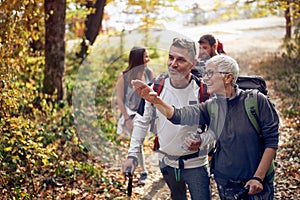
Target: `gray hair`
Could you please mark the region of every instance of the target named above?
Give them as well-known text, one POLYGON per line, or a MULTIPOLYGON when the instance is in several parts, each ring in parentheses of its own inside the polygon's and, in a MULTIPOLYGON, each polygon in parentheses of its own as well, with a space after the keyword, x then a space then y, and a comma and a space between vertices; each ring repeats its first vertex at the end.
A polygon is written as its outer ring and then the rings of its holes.
POLYGON ((196 45, 194 41, 182 38, 174 38, 171 46, 174 46, 179 48, 183 48, 188 50, 188 54, 190 61, 192 61, 196 59, 197 54, 197 50, 196 45))
POLYGON ((206 65, 212 64, 216 66, 220 72, 228 72, 233 73, 234 78, 232 82, 233 87, 236 83, 239 73, 239 67, 237 61, 231 57, 223 54, 221 54, 219 55, 213 56, 213 57, 209 59, 206 63, 206 65))

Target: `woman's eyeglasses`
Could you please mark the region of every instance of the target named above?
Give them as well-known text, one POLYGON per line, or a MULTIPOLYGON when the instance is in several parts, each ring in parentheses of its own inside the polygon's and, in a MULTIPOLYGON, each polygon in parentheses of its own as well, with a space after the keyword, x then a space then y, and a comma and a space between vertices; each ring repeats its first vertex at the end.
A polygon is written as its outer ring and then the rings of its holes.
POLYGON ((206 75, 209 79, 213 77, 211 76, 214 76, 215 73, 226 74, 231 73, 229 72, 218 72, 211 70, 206 71, 204 74, 204 78, 206 75))

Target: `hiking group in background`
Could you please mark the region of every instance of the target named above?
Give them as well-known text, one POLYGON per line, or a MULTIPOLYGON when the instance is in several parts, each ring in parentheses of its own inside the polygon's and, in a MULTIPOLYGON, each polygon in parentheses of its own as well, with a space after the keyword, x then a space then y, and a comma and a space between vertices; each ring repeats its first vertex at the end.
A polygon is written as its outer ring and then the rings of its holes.
MULTIPOLYGON (((118 121, 117 133, 125 137, 130 137, 132 133, 133 127, 133 121, 140 103, 141 97, 136 94, 131 84, 131 80, 138 79, 146 82, 150 82, 154 77, 153 72, 147 66, 147 64, 150 60, 147 49, 142 47, 133 47, 129 54, 128 67, 124 71, 120 73, 118 77, 117 90, 116 92, 118 109, 121 111, 121 115, 118 121)), ((147 175, 147 171, 145 166, 145 162, 142 154, 140 154, 138 158, 142 171, 140 177, 140 181, 146 179, 147 175)), ((143 151, 143 146, 140 146, 140 150, 143 151)))

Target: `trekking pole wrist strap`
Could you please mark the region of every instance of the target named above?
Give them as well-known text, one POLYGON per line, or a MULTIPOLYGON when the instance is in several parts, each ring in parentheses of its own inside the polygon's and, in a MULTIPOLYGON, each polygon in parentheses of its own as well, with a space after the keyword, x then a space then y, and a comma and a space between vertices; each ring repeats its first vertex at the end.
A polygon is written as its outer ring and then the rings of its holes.
POLYGON ((263 180, 261 178, 257 177, 253 176, 255 177, 253 177, 249 180, 256 180, 262 184, 263 184, 263 180))

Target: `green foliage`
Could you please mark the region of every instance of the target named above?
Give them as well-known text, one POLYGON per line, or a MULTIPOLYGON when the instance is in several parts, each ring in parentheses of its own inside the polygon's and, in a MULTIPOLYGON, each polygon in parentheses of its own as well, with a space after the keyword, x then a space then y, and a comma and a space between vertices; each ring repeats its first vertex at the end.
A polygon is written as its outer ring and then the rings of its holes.
POLYGON ((283 16, 283 13, 288 9, 290 9, 291 15, 291 19, 293 24, 296 24, 296 22, 299 17, 300 12, 299 0, 267 0, 261 1, 256 0, 252 1, 246 1, 244 5, 245 7, 243 8, 245 8, 250 5, 254 5, 256 10, 252 10, 254 14, 249 17, 259 17, 271 15, 279 15, 283 16))
POLYGON ((212 1, 212 3, 210 12, 215 12, 215 14, 220 16, 210 20, 210 23, 216 22, 222 20, 228 20, 239 19, 252 18, 267 17, 271 15, 284 17, 284 13, 289 7, 291 19, 293 26, 299 18, 299 13, 300 8, 299 4, 299 0, 255 0, 243 1, 239 0, 227 1, 226 2, 218 0, 212 1))
MULTIPOLYGON (((7 1, 1 1, 0 40, 0 136, 0 185, 2 189, 1 198, 6 199, 29 199, 66 198, 75 199, 79 189, 83 193, 89 192, 102 195, 100 199, 112 199, 116 197, 115 190, 122 190, 122 182, 114 176, 115 172, 107 172, 107 167, 104 163, 112 160, 112 155, 116 154, 116 146, 123 143, 116 136, 116 122, 111 102, 114 102, 114 90, 118 75, 127 65, 127 55, 116 56, 122 48, 116 46, 112 48, 109 47, 90 55, 90 60, 84 65, 76 58, 77 40, 66 56, 66 87, 67 101, 55 102, 56 97, 42 94, 42 88, 44 61, 44 10, 42 0, 7 1), (94 73, 97 78, 95 96, 87 101, 95 102, 95 113, 84 112, 80 110, 73 110, 72 99, 74 88, 79 87, 84 88, 89 81, 83 78, 77 83, 77 75, 81 70, 90 75, 100 69, 100 73, 94 73), (93 133, 94 139, 99 148, 95 149, 93 145, 83 140, 80 136, 80 131, 90 137, 93 133), (102 160, 95 160, 94 152, 101 156, 102 160), (79 130, 75 123, 82 123, 83 127, 79 130), (82 115, 81 119, 75 117, 82 115), (95 114, 96 118, 90 116, 95 114)), ((286 51, 280 59, 282 65, 278 69, 278 79, 277 86, 288 96, 296 98, 295 94, 299 94, 299 70, 299 34, 297 33, 293 42, 286 42, 286 51)), ((68 0, 69 11, 67 15, 68 32, 67 39, 73 38, 77 39, 82 21, 92 10, 85 10, 86 0, 68 0)), ((155 63, 159 69, 165 71, 161 63, 165 62, 167 55, 159 53, 155 45, 159 40, 143 42, 150 45, 149 52, 152 60, 150 64, 155 63)), ((148 5, 143 5, 139 11, 146 15, 154 12, 162 1, 148 1, 148 5)), ((291 104, 293 112, 299 111, 299 102, 294 100, 291 104)), ((154 25, 155 19, 148 17, 148 23, 154 25)))
POLYGON ((114 141, 115 137, 110 137, 114 134, 110 134, 116 132, 116 121, 114 118, 112 111, 112 102, 114 102, 113 98, 115 98, 114 94, 116 85, 118 78, 118 74, 123 70, 124 70, 123 66, 126 66, 126 61, 121 57, 117 61, 112 63, 107 67, 105 69, 101 75, 97 87, 95 101, 96 99, 96 104, 98 109, 97 113, 99 113, 97 117, 104 133, 108 133, 107 136, 114 141))
MULTIPOLYGON (((45 199, 50 196, 54 197, 51 191, 47 192, 51 187, 57 187, 66 186, 64 196, 72 196, 72 188, 67 187, 80 179, 84 179, 92 182, 87 189, 92 190, 103 183, 110 182, 112 187, 120 188, 120 182, 111 180, 102 170, 105 166, 99 166, 87 152, 77 135, 72 107, 65 101, 55 103, 55 97, 42 94, 42 87, 44 63, 44 18, 43 1, 1 1, 0 40, 0 54, 1 60, 0 69, 0 184, 2 190, 1 199, 45 199)), ((67 72, 69 103, 74 83, 74 75, 78 71, 80 64, 74 56, 68 55, 68 61, 67 72)), ((107 130, 113 131, 113 126, 107 126, 107 130)))
POLYGON ((13 72, 17 72, 24 68, 25 59, 25 54, 40 54, 36 51, 43 49, 43 40, 40 38, 43 38, 43 18, 39 17, 43 15, 43 6, 42 1, 36 1, 34 2, 26 0, 28 1, 7 1, 1 2, 0 6, 1 10, 0 17, 1 15, 0 28, 0 46, 1 48, 0 53, 0 57, 2 58, 0 66, 0 73, 7 74, 13 72), (14 66, 13 68, 9 68, 8 66, 14 66))
MULTIPOLYGON (((129 0, 127 3, 127 8, 131 7, 133 11, 130 11, 136 15, 140 15, 141 17, 142 23, 140 27, 141 28, 147 28, 158 27, 162 25, 158 22, 158 19, 162 19, 161 14, 159 8, 165 7, 170 5, 175 1, 173 0, 167 0, 163 1, 159 0, 139 1, 133 0, 129 0)), ((126 12, 128 11, 123 11, 126 12)))
POLYGON ((86 17, 93 11, 89 10, 86 5, 88 4, 88 0, 81 0, 83 1, 77 0, 68 0, 67 3, 66 22, 67 25, 68 23, 68 29, 66 33, 66 37, 69 39, 72 39, 85 36, 84 35, 84 31, 85 25, 84 25, 86 17))

